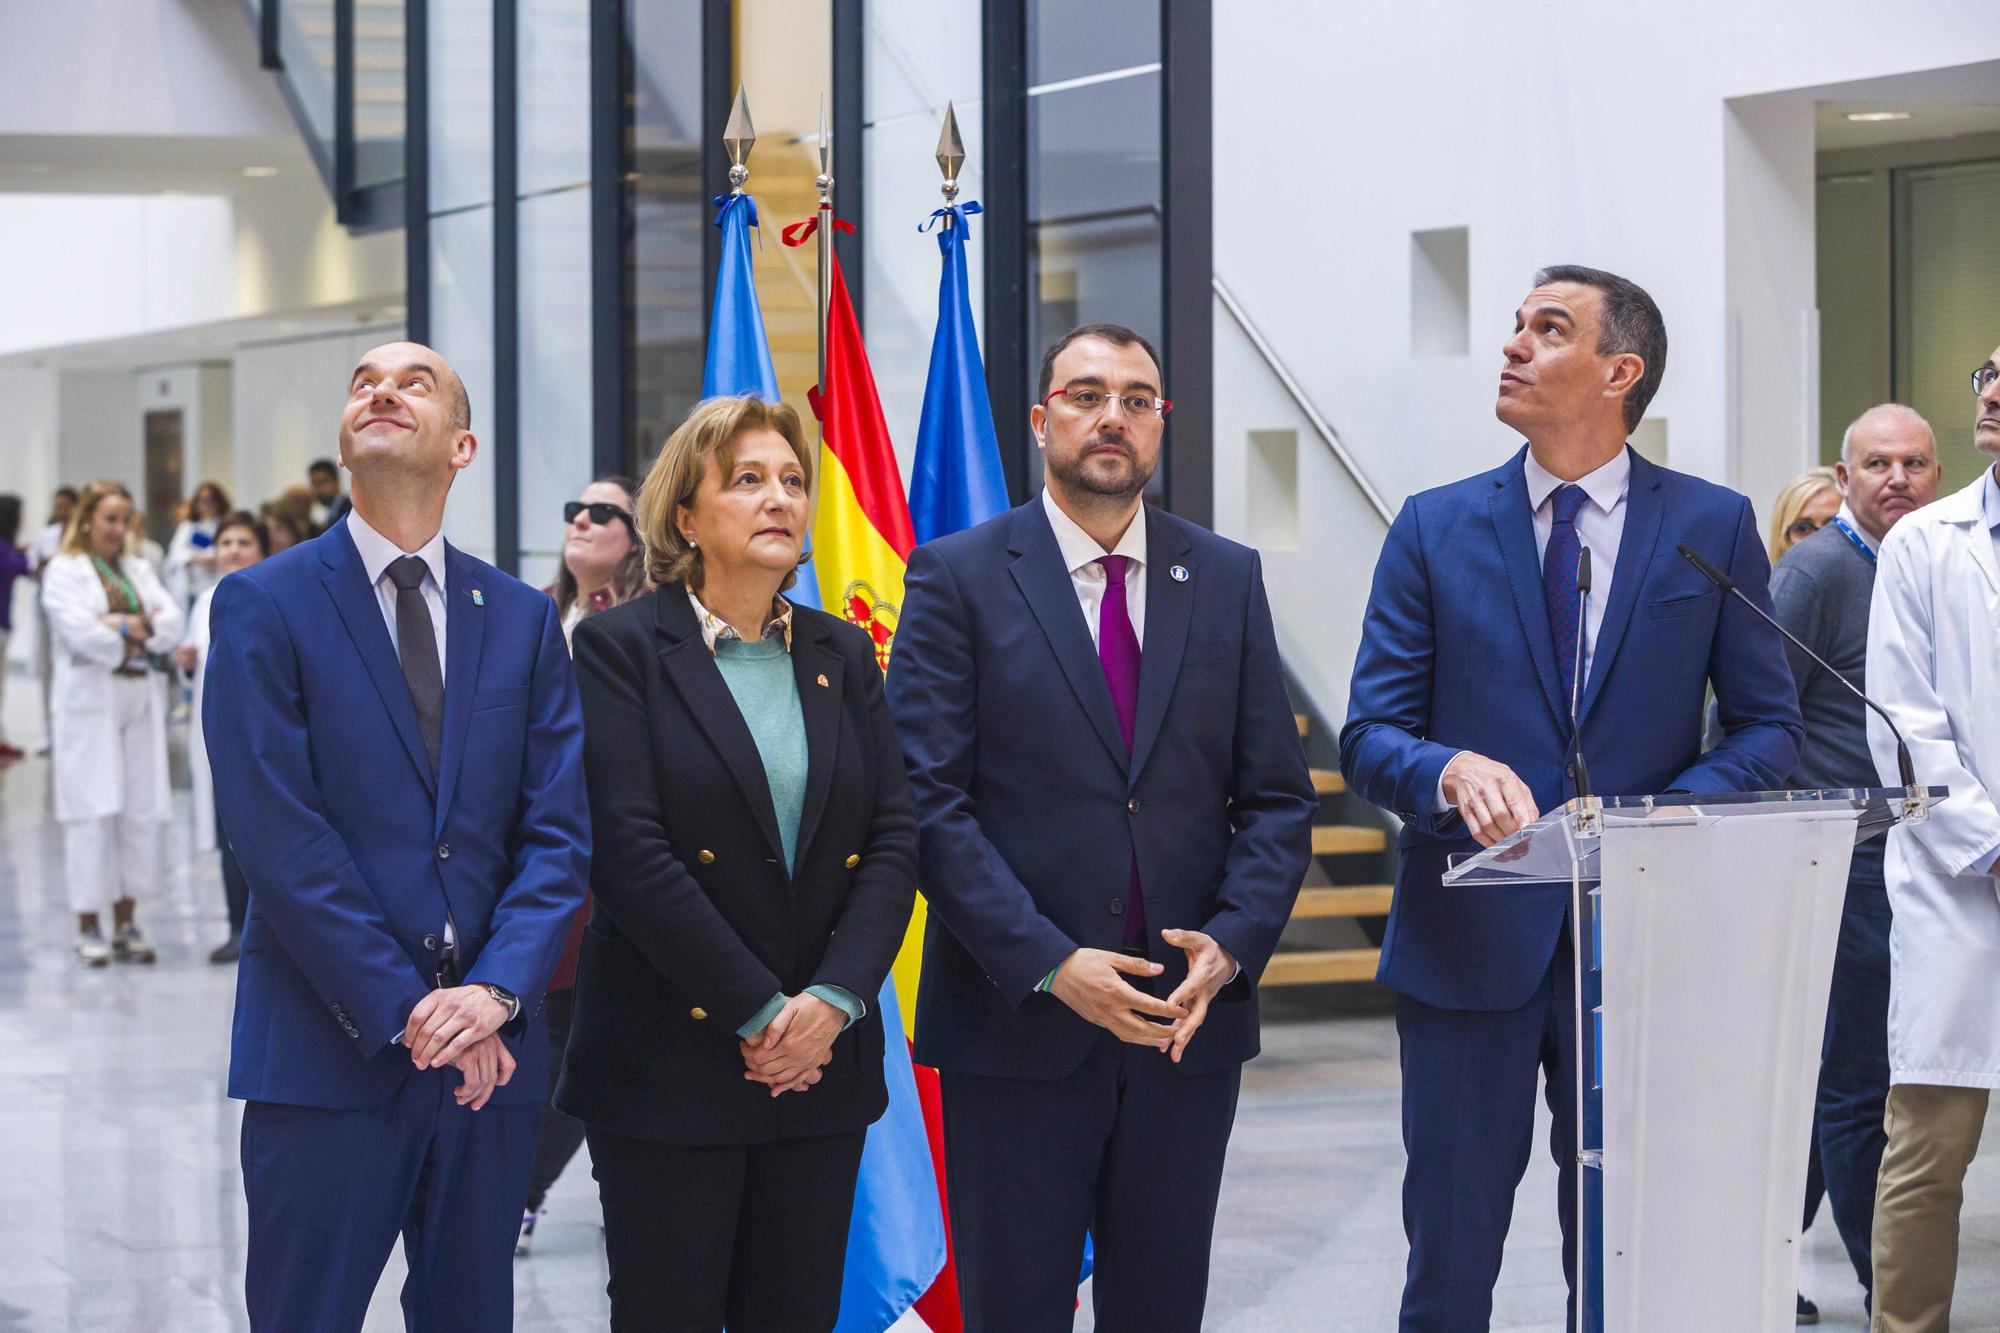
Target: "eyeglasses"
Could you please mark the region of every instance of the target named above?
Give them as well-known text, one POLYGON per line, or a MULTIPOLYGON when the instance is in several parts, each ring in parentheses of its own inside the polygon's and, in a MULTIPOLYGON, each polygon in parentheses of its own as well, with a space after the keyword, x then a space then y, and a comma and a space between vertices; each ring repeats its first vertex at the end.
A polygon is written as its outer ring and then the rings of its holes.
POLYGON ((608 502, 593 502, 569 501, 564 506, 563 512, 565 525, 574 523, 579 514, 588 511, 592 524, 598 526, 607 525, 615 518, 623 521, 629 528, 633 527, 632 517, 625 509, 608 502))
POLYGON ((1796 540, 1811 536, 1821 529, 1824 525, 1810 518, 1803 517, 1794 521, 1786 530, 1788 535, 1796 540))
POLYGON ((2000 369, 1996 369, 1995 365, 1990 362, 1971 372, 1971 383, 1976 396, 1983 396, 2000 377, 2000 369))
POLYGON ((1136 418, 1147 415, 1163 417, 1172 410, 1172 401, 1147 394, 1114 395, 1097 388, 1067 386, 1051 393, 1041 404, 1046 408, 1057 398, 1062 398, 1065 407, 1079 417, 1094 417, 1107 410, 1113 401, 1119 403, 1127 416, 1136 418))

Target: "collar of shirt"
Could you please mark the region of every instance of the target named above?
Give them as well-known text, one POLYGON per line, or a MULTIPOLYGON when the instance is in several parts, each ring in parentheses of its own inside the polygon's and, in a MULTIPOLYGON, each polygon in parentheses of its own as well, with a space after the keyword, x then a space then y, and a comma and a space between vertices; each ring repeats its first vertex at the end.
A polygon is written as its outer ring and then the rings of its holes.
MULTIPOLYGON (((705 644, 712 656, 715 652, 717 643, 723 640, 742 640, 742 635, 733 627, 710 611, 700 600, 692 588, 688 588, 687 593, 705 644)), ((791 603, 781 595, 774 599, 771 616, 764 627, 763 633, 766 638, 775 633, 781 633, 788 654, 792 646, 793 608, 791 603)))
POLYGON ((1996 469, 2000 467, 2000 463, 1984 468, 1981 494, 1983 521, 1989 529, 2000 528, 2000 479, 1996 479, 1996 469))
POLYGON ((1143 501, 1114 549, 1108 552, 1063 511, 1045 487, 1042 493, 1044 507, 1066 566, 1073 576, 1088 571, 1089 575, 1100 579, 1108 577, 1098 561, 1107 554, 1124 556, 1143 569, 1147 563, 1146 526, 1143 501))
POLYGON ((1846 524, 1848 528, 1856 534, 1871 552, 1879 553, 1880 542, 1863 527, 1844 500, 1837 512, 1837 518, 1846 524))
MULTIPOLYGON (((1574 483, 1583 489, 1592 503, 1602 512, 1609 514, 1626 495, 1631 467, 1630 451, 1622 447, 1612 459, 1574 483)), ((1525 457, 1523 467, 1532 512, 1538 512, 1554 491, 1566 483, 1539 464, 1530 448, 1525 457)))
POLYGON ((440 530, 415 553, 406 553, 370 526, 361 516, 358 510, 350 509, 346 519, 349 533, 355 544, 371 586, 379 585, 389 566, 396 560, 407 554, 413 554, 424 561, 438 590, 442 592, 445 586, 444 540, 440 530))

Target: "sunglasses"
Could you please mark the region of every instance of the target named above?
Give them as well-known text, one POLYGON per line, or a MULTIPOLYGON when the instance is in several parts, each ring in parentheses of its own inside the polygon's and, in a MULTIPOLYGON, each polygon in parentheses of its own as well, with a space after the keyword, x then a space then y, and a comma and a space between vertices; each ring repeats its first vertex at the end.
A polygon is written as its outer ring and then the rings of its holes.
POLYGON ((631 529, 633 525, 631 515, 621 507, 608 502, 592 502, 570 501, 565 504, 563 512, 565 525, 573 524, 580 513, 588 511, 592 525, 601 526, 607 525, 615 518, 623 521, 631 529))

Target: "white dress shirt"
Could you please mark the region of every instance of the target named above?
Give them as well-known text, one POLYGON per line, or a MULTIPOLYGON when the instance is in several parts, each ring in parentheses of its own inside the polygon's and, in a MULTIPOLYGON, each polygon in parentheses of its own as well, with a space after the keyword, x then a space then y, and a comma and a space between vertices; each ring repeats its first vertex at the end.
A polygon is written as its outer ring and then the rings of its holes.
MULTIPOLYGON (((1611 460, 1575 482, 1589 497, 1576 513, 1574 525, 1581 546, 1590 551, 1592 581, 1585 607, 1583 657, 1579 691, 1587 684, 1599 630, 1609 601, 1626 514, 1631 466, 1629 450, 1621 448, 1611 460)), ((1530 448, 1522 463, 1531 509, 1538 559, 1544 558, 1553 526, 1553 492, 1566 483, 1541 465, 1530 448)), ((1440 813, 1449 809, 1441 773, 1433 810, 1440 813)))
POLYGON ((428 573, 418 588, 429 611, 435 635, 437 656, 441 677, 444 671, 446 658, 446 619, 444 541, 440 530, 416 552, 405 552, 370 526, 356 510, 350 510, 345 521, 384 616, 390 639, 400 658, 396 609, 398 589, 387 573, 390 565, 407 554, 413 554, 424 561, 428 573))
POLYGON ((1143 501, 1115 548, 1109 553, 1062 510, 1045 486, 1042 494, 1043 504, 1074 588, 1094 645, 1098 639, 1100 610, 1108 582, 1107 570, 1097 562, 1107 554, 1125 556, 1130 560, 1126 574, 1126 596, 1129 619, 1142 650, 1144 645, 1147 544, 1143 501))

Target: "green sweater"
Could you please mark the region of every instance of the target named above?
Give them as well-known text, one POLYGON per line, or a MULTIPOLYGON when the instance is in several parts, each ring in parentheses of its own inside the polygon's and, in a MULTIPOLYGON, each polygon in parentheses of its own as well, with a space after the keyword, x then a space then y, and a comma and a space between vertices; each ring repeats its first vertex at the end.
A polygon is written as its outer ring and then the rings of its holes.
MULTIPOLYGON (((714 659, 757 746, 776 815, 788 874, 796 871, 797 840, 810 761, 803 716, 791 659, 782 636, 773 634, 753 643, 731 637, 717 640, 714 659)), ((806 991, 842 1010, 850 1024, 865 1014, 865 1005, 849 992, 833 986, 812 986, 806 991)), ((786 998, 780 993, 738 1031, 746 1039, 762 1031, 781 1010, 786 998)))

